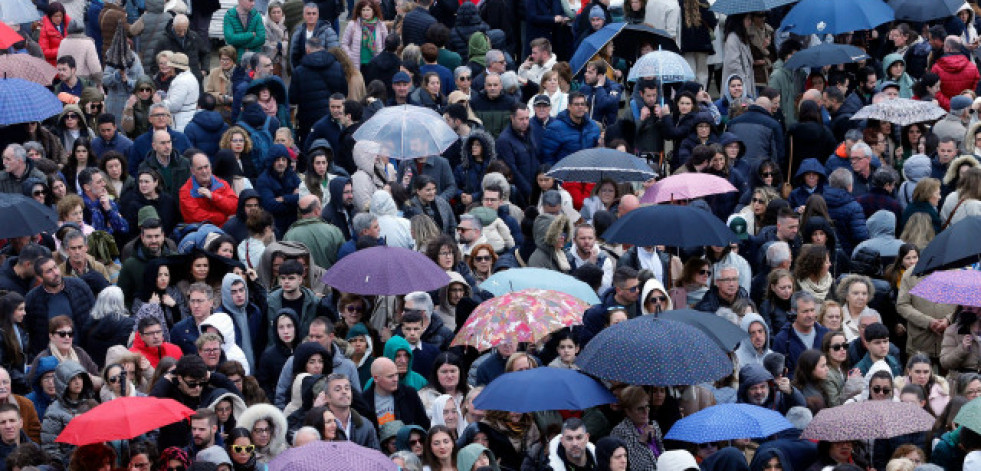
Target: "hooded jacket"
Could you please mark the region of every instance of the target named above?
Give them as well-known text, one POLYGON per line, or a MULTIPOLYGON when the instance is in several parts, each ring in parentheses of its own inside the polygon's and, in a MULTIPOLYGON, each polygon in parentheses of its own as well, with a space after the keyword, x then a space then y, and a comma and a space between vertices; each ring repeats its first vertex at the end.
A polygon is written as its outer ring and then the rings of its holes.
POLYGON ((981 77, 976 66, 971 60, 959 53, 952 53, 939 58, 934 64, 931 71, 939 76, 941 88, 937 95, 938 100, 945 109, 949 111, 949 100, 965 89, 974 91, 981 77))
MULTIPOLYGON (((904 179, 897 192, 897 199, 902 209, 905 210, 906 206, 913 202, 913 194, 916 184, 924 178, 930 177, 932 172, 932 165, 929 157, 922 154, 917 154, 904 161, 902 171, 904 179)), ((969 140, 973 144, 973 140, 969 140)), ((965 141, 965 145, 969 144, 965 141)))
MULTIPOLYGON (((275 384, 286 362, 294 353, 294 347, 285 343, 276 334, 262 355, 255 375, 258 382, 266 392, 267 397, 275 397, 275 384)), ((287 317, 293 322, 294 328, 300 325, 298 315, 291 309, 282 307, 270 321, 274 327, 278 325, 280 318, 287 317)), ((300 338, 294 335, 293 345, 297 345, 300 338)))
POLYGON ((65 443, 55 442, 56 438, 74 417, 79 414, 79 410, 88 399, 94 399, 95 395, 93 385, 89 376, 80 363, 66 359, 60 363, 55 370, 55 384, 57 400, 49 405, 42 421, 41 432, 42 448, 52 459, 66 466, 75 446, 65 443), (66 392, 70 381, 76 377, 81 377, 83 384, 81 392, 78 399, 71 399, 66 392))
POLYGON ((249 301, 250 297, 248 283, 240 276, 233 273, 226 273, 222 279, 221 294, 221 305, 219 310, 228 314, 233 322, 235 343, 240 347, 249 363, 254 369, 256 360, 265 347, 267 340, 265 314, 253 303, 249 301), (236 283, 242 283, 246 291, 246 304, 241 308, 235 307, 231 294, 231 287, 236 283))
MULTIPOLYGON (((794 329, 793 323, 789 322, 773 337, 771 346, 772 350, 785 355, 785 359, 786 365, 796 365, 797 360, 802 353, 808 349, 820 349, 823 338, 830 330, 818 323, 814 324, 813 328, 815 332, 814 341, 813 345, 805 345, 794 329)), ((790 368, 789 377, 793 376, 793 368, 790 368)))
POLYGON ((300 129, 309 130, 316 121, 328 114, 329 97, 333 93, 340 93, 346 96, 348 92, 348 87, 345 73, 341 65, 334 56, 325 49, 304 55, 294 70, 288 93, 291 104, 298 105, 296 119, 300 129))
POLYGON ((665 288, 661 281, 655 278, 651 278, 644 284, 641 295, 639 299, 642 315, 655 314, 648 311, 644 300, 646 300, 651 293, 651 292, 656 290, 661 292, 667 299, 668 306, 666 310, 669 311, 675 308, 668 292, 665 288))
POLYGON ((382 190, 376 190, 371 196, 369 207, 370 213, 377 217, 380 230, 380 236, 385 239, 387 247, 400 247, 413 250, 415 242, 412 237, 410 222, 406 219, 399 216, 397 207, 389 192, 382 190))
MULTIPOLYGON (((773 385, 774 377, 760 364, 751 363, 742 367, 739 372, 740 383, 737 394, 737 403, 754 404, 749 400, 748 393, 749 388, 760 383, 767 383, 769 387, 769 396, 761 406, 781 413, 785 415, 791 407, 806 406, 804 396, 795 387, 788 396, 773 385)), ((788 361, 788 365, 795 364, 788 361)))
POLYGON ((247 217, 245 210, 245 205, 248 200, 253 198, 260 199, 259 195, 257 191, 253 189, 245 189, 238 196, 238 201, 235 215, 229 218, 221 228, 225 233, 233 238, 237 244, 249 237, 246 225, 247 217))
POLYGON ((200 149, 206 153, 209 157, 214 158, 219 149, 219 143, 222 136, 229 127, 219 112, 215 111, 202 110, 197 111, 185 127, 183 132, 190 142, 193 147, 200 149))
POLYGON ((484 131, 475 128, 463 141, 461 148, 461 165, 453 169, 453 173, 460 194, 467 193, 477 202, 482 192, 482 178, 491 162, 497 159, 494 137, 484 131), (479 141, 482 149, 482 160, 478 163, 472 156, 472 145, 473 141, 479 141))
POLYGON ((235 327, 230 316, 223 312, 216 312, 210 316, 200 324, 200 329, 203 334, 209 326, 217 329, 222 339, 221 348, 228 361, 236 361, 240 363, 244 369, 246 375, 250 375, 251 368, 250 364, 241 348, 235 344, 235 327))
POLYGON ((327 222, 335 226, 339 229, 346 240, 350 240, 354 235, 352 232, 352 220, 357 211, 354 206, 347 206, 344 204, 343 191, 345 186, 353 180, 346 177, 337 177, 330 180, 328 186, 328 190, 331 196, 330 202, 322 209, 321 217, 327 222))
POLYGON ((770 328, 762 316, 755 313, 749 313, 744 316, 740 322, 740 328, 749 333, 752 324, 757 323, 762 324, 766 338, 762 353, 757 351, 748 338, 741 341, 735 352, 740 366, 752 364, 762 365, 764 357, 771 352, 770 347, 770 328))
POLYGON ((536 249, 528 261, 528 266, 553 270, 567 273, 571 270, 566 257, 561 247, 556 248, 556 244, 560 236, 567 231, 568 218, 563 215, 556 217, 543 213, 536 218, 534 226, 534 233, 536 249))
POLYGON ((286 442, 287 426, 287 422, 286 418, 280 410, 271 404, 260 403, 247 408, 239 417, 237 426, 251 430, 257 421, 261 419, 266 419, 272 429, 270 442, 265 448, 255 448, 259 461, 266 463, 277 456, 288 448, 288 443, 286 442))
POLYGON ((858 243, 868 239, 869 235, 862 207, 851 194, 840 188, 827 187, 823 195, 828 205, 829 214, 834 221, 834 225, 838 234, 842 248, 846 253, 850 253, 858 243))
MULTIPOLYGON (((354 196, 354 208, 359 212, 367 210, 372 200, 373 194, 388 184, 394 181, 396 173, 395 168, 391 163, 376 163, 375 157, 380 151, 380 146, 376 143, 368 141, 356 144, 352 150, 352 158, 357 169, 351 177, 352 189, 354 196)), ((331 202, 335 201, 332 195, 331 202)))
MULTIPOLYGON (((567 469, 564 462, 566 453, 564 447, 561 446, 561 434, 549 440, 548 451, 548 467, 553 471, 566 471, 567 469)), ((587 441, 586 446, 586 450, 588 463, 596 464, 595 453, 596 452, 594 444, 587 441)))
MULTIPOLYGON (((730 111, 730 106, 734 100, 729 90, 729 84, 733 79, 737 79, 745 84, 745 80, 738 74, 730 74, 725 80, 725 84, 722 88, 721 93, 721 97, 714 102, 714 104, 718 110, 721 116, 721 123, 724 124, 728 122, 730 111)), ((744 86, 742 98, 750 98, 755 94, 756 90, 752 90, 748 89, 744 86)))
POLYGON ((585 116, 580 124, 573 123, 568 110, 564 110, 554 119, 550 120, 543 137, 539 159, 540 163, 552 165, 568 155, 580 150, 597 146, 600 133, 599 125, 585 116))
POLYGON ((818 159, 814 158, 809 158, 802 161, 794 178, 795 187, 788 199, 791 208, 797 208, 806 205, 807 198, 814 194, 823 195, 827 181, 827 174, 825 169, 818 159), (804 175, 807 173, 815 173, 819 175, 819 180, 817 186, 811 190, 804 184, 804 175))
POLYGON ((779 448, 771 447, 761 451, 759 449, 753 457, 749 465, 750 471, 765 471, 767 463, 774 457, 778 459, 782 470, 790 470, 794 469, 791 462, 779 448))
POLYGON ((727 129, 741 138, 747 148, 747 157, 752 161, 770 158, 780 162, 784 161, 785 153, 784 133, 779 123, 772 117, 768 111, 756 104, 749 106, 746 112, 734 119, 729 121, 727 129))
MULTIPOLYGON (((59 364, 57 358, 52 356, 39 358, 36 368, 30 372, 31 376, 31 387, 32 391, 26 396, 33 404, 38 417, 43 417, 50 404, 57 399, 49 396, 43 391, 42 379, 45 374, 55 370, 59 364)), ((28 425, 25 419, 25 427, 28 425)))
MULTIPOLYGON (((886 259, 893 259, 898 255, 899 249, 903 244, 903 241, 895 237, 896 219, 895 215, 890 211, 880 210, 867 219, 867 225, 870 238, 855 247, 853 256, 864 248, 870 249, 880 254, 880 256, 886 259)), ((888 264, 885 260, 882 265, 888 264)))
POLYGON ((906 71, 906 65, 904 57, 896 52, 885 56, 882 61, 882 74, 879 83, 886 81, 891 81, 899 84, 899 97, 908 99, 913 97, 912 87, 914 83, 913 79, 906 71), (904 67, 902 75, 897 78, 889 76, 889 69, 897 62, 902 63, 904 67))
MULTIPOLYGON (((308 275, 304 287, 315 293, 324 292, 325 286, 321 280, 325 270, 314 262, 311 258, 310 250, 301 242, 289 241, 280 241, 268 245, 259 262, 257 270, 259 283, 271 291, 279 287, 278 281, 272 277, 272 269, 271 260, 273 256, 278 253, 284 254, 287 258, 304 257, 308 268, 308 275)), ((298 313, 302 320, 306 318, 307 312, 298 313)), ((296 334, 301 337, 306 335, 306 328, 303 328, 302 335, 296 334)), ((277 312, 269 305, 270 312, 277 312)))
POLYGON ((151 77, 157 73, 158 69, 155 58, 156 52, 161 51, 162 44, 166 38, 165 31, 168 24, 172 19, 171 13, 164 12, 165 0, 145 0, 145 11, 136 22, 129 27, 129 32, 131 36, 139 35, 140 53, 140 60, 146 70, 147 75, 151 77))

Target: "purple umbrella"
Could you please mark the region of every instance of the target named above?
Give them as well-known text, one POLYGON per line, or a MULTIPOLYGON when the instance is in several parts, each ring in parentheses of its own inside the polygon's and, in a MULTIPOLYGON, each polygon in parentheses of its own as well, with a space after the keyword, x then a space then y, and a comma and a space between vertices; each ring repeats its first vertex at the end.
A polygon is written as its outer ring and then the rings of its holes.
POLYGON ((269 471, 348 471, 352 470, 365 471, 397 471, 399 467, 379 451, 361 446, 349 441, 335 442, 317 441, 298 448, 293 448, 285 451, 272 460, 268 466, 269 471))
POLYGON ((981 307, 981 292, 978 288, 981 284, 981 271, 969 269, 965 270, 956 270, 938 271, 931 274, 918 283, 909 293, 935 303, 968 306, 981 307))
POLYGON ((378 246, 360 250, 343 258, 326 271, 322 279, 324 283, 343 292, 365 295, 401 295, 416 291, 431 291, 447 285, 450 281, 449 274, 421 253, 397 247, 378 246))

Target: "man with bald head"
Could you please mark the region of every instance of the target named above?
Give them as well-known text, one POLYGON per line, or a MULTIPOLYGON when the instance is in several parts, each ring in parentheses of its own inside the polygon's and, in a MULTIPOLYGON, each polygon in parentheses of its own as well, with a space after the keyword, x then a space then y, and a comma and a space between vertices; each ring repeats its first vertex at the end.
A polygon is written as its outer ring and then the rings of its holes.
POLYGON ((207 155, 202 151, 194 149, 191 158, 191 175, 180 189, 179 202, 181 213, 185 222, 192 223, 208 221, 220 227, 236 212, 239 199, 229 183, 213 175, 210 161, 207 155))
POLYGON ((729 121, 728 130, 738 136, 743 142, 746 147, 745 155, 751 165, 768 158, 778 162, 783 162, 785 157, 783 130, 780 124, 772 116, 770 111, 772 107, 771 100, 765 97, 759 97, 756 102, 748 107, 746 112, 736 118, 729 121))
POLYGON ((309 249, 315 264, 326 269, 331 267, 338 259, 338 251, 345 241, 342 231, 335 226, 325 221, 320 216, 322 208, 319 198, 314 195, 305 195, 298 200, 298 208, 301 217, 293 223, 283 237, 283 241, 296 241, 301 242, 309 249))
MULTIPOLYGON (((830 126, 830 114, 828 110, 825 106, 824 97, 821 91, 814 89, 807 89, 802 95, 800 103, 804 101, 811 101, 819 106, 821 113, 822 121, 825 126, 830 126)), ((798 104, 798 115, 799 111, 800 104, 798 104)))
POLYGON ((618 218, 623 216, 632 211, 640 207, 640 202, 636 195, 628 194, 621 197, 618 207, 617 212, 618 218))
MULTIPOLYGON (((394 420, 399 420, 408 425, 417 425, 426 430, 430 428, 430 423, 422 403, 416 391, 411 387, 399 384, 399 375, 395 362, 387 357, 379 357, 372 362, 371 370, 372 378, 365 391, 365 399, 375 412, 376 421, 375 426, 379 427, 394 420)), ((394 341, 404 343, 403 337, 395 336, 388 342, 394 341)))
POLYGON ((152 138, 152 149, 146 156, 140 164, 137 174, 145 169, 155 170, 161 177, 161 190, 171 194, 175 199, 179 199, 180 188, 190 176, 190 162, 178 153, 174 148, 173 138, 167 129, 153 131, 152 138))

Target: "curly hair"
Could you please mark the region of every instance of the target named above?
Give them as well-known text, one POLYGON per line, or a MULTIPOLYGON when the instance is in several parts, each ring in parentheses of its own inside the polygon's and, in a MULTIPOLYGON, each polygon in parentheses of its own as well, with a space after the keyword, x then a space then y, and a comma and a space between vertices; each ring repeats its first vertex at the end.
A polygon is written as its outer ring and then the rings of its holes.
POLYGON ((847 294, 852 284, 860 282, 866 285, 868 292, 868 299, 871 301, 875 294, 875 287, 871 280, 868 276, 855 274, 848 275, 840 281, 836 289, 836 294, 839 300, 840 300, 847 305, 847 301, 845 301, 847 294))
POLYGON ((794 264, 794 277, 798 282, 819 275, 823 269, 828 256, 828 251, 826 247, 822 245, 812 244, 803 245, 797 258, 794 264))
POLYGON ((242 154, 248 154, 252 152, 253 144, 250 135, 243 127, 235 125, 229 128, 222 136, 219 145, 221 149, 227 149, 231 150, 231 139, 236 134, 240 134, 244 137, 245 143, 242 154))

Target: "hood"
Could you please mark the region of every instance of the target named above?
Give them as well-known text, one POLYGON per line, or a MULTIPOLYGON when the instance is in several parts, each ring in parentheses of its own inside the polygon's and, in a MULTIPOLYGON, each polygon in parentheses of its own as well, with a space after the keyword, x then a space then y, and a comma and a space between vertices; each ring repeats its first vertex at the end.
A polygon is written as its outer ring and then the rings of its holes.
MULTIPOLYGON (((232 182, 235 177, 244 177, 244 172, 239 166, 233 152, 227 149, 218 150, 213 159, 213 175, 227 182, 232 182)), ((244 223, 247 218, 244 211, 244 205, 247 198, 243 198, 240 194, 236 216, 244 223)), ((246 191, 251 191, 254 197, 258 198, 258 194, 255 190, 250 188, 242 191, 243 196, 246 191)))
POLYGON ((820 177, 818 186, 820 186, 827 182, 827 173, 824 166, 815 158, 807 158, 802 161, 798 170, 795 175, 796 183, 798 186, 803 185, 803 178, 805 173, 817 173, 820 177))
POLYGON ((358 170, 365 172, 370 176, 374 175, 375 163, 375 157, 381 150, 380 145, 372 141, 359 141, 354 146, 352 150, 352 157, 358 170))
POLYGON ((78 103, 79 107, 84 109, 88 103, 93 102, 100 102, 105 100, 105 96, 103 92, 97 87, 90 86, 88 87, 84 87, 80 95, 80 99, 78 103))
POLYGON ((226 273, 222 279, 221 296, 222 305, 227 309, 231 308, 241 310, 243 311, 247 309, 249 301, 248 300, 248 285, 242 277, 234 273, 226 273), (245 285, 246 293, 246 305, 239 309, 234 304, 230 292, 232 285, 239 282, 243 283, 245 285))
POLYGON ((243 122, 257 130, 263 127, 268 117, 263 110, 260 105, 256 103, 252 103, 243 107, 242 111, 239 116, 239 121, 243 122))
POLYGON ((935 65, 947 73, 953 75, 959 75, 966 72, 964 71, 974 64, 972 61, 963 55, 959 54, 954 54, 941 57, 940 59, 936 61, 935 65))
POLYGON ((376 216, 388 216, 397 217, 397 207, 390 193, 383 190, 376 190, 372 195, 369 208, 371 213, 376 216))
POLYGON ((271 404, 260 403, 253 405, 244 411, 238 421, 237 426, 251 430, 256 422, 261 419, 266 419, 273 428, 271 440, 268 447, 269 453, 275 455, 285 450, 288 446, 286 442, 287 424, 286 418, 280 410, 271 404))
POLYGON ((732 447, 727 447, 719 450, 704 460, 700 465, 701 471, 749 471, 749 467, 746 461, 745 455, 739 449, 732 447))
MULTIPOLYGON (((63 109, 58 116, 58 122, 63 124, 64 116, 70 112, 72 112, 80 116, 84 116, 79 105, 71 103, 72 104, 66 104, 63 109)), ((80 125, 85 126, 85 120, 80 120, 80 125)))
POLYGON ((915 154, 904 162, 902 172, 905 180, 910 182, 914 185, 922 179, 930 176, 932 171, 932 165, 931 160, 928 156, 921 154, 915 154))
POLYGON ((479 62, 482 66, 485 61, 485 56, 490 48, 490 40, 485 33, 471 35, 468 42, 468 56, 472 59, 470 60, 479 59, 475 62, 479 62))
POLYGON ((245 210, 246 201, 252 198, 261 199, 257 190, 249 188, 242 191, 238 198, 238 204, 236 212, 236 216, 241 223, 245 224, 247 217, 245 210))
MULTIPOLYGON (((771 334, 769 327, 761 315, 753 312, 745 314, 740 322, 740 328, 748 333, 752 324, 757 322, 762 324, 764 326, 764 330, 766 334, 766 339, 765 348, 769 350, 771 334)), ((749 343, 748 340, 745 342, 749 343)))
POLYGON ((312 409, 316 398, 315 387, 320 380, 326 377, 323 375, 313 375, 306 373, 299 373, 293 381, 293 396, 295 397, 298 386, 300 396, 301 410, 308 410, 312 409))
POLYGON ((498 172, 490 172, 485 174, 481 183, 483 189, 490 185, 495 184, 499 186, 503 191, 502 200, 510 202, 510 191, 511 187, 505 176, 498 172))
POLYGON ((327 139, 323 138, 318 138, 313 141, 309 146, 307 153, 308 155, 312 153, 318 149, 322 149, 328 157, 329 168, 334 167, 334 153, 332 147, 327 139))
POLYGON ((57 358, 50 356, 39 358, 37 367, 31 374, 31 385, 37 397, 45 397, 41 383, 41 379, 47 372, 55 371, 59 364, 57 358))
POLYGON ((307 341, 298 345, 294 352, 293 359, 293 372, 294 376, 304 370, 304 366, 311 357, 316 354, 320 354, 325 362, 324 373, 329 373, 332 368, 332 358, 330 352, 318 342, 307 341))
POLYGON ((221 131, 225 124, 221 114, 215 111, 199 110, 193 115, 191 122, 195 123, 204 130, 210 133, 215 134, 221 131))
POLYGON ((320 51, 304 55, 300 63, 304 67, 312 69, 327 69, 333 66, 337 61, 337 59, 325 49, 320 51))
POLYGON ((969 165, 975 168, 981 168, 981 165, 975 157, 971 155, 962 155, 952 160, 948 166, 942 182, 946 185, 950 185, 958 178, 958 169, 963 165, 969 165))
POLYGON ((652 313, 646 310, 646 303, 642 300, 646 300, 648 296, 652 291, 657 290, 668 297, 668 310, 673 310, 674 308, 673 303, 668 292, 660 281, 655 276, 646 282, 643 287, 640 299, 641 301, 641 310, 644 315, 652 313))
POLYGON ((427 431, 418 425, 406 425, 399 429, 396 435, 396 448, 401 451, 409 451, 410 449, 409 441, 411 433, 415 431, 419 432, 422 436, 424 441, 428 436, 427 431))
MULTIPOLYGON (((401 350, 409 353, 409 369, 411 372, 414 355, 409 343, 404 337, 398 335, 394 335, 385 343, 383 351, 384 356, 395 362, 397 352, 401 350)), ((434 321, 439 316, 432 316, 434 321)))
POLYGON ((960 20, 958 16, 961 11, 968 11, 970 16, 967 24, 973 25, 975 18, 975 12, 970 3, 965 1, 957 11, 954 16, 959 22, 960 20))
POLYGON ((475 216, 481 223, 485 227, 492 224, 496 220, 500 217, 498 215, 493 209, 481 206, 480 207, 476 207, 470 210, 468 214, 475 216))
POLYGON ((351 181, 349 177, 338 176, 330 180, 328 184, 328 191, 331 197, 331 205, 340 205, 343 200, 343 195, 344 187, 351 181))
MULTIPOLYGON (((896 53, 892 53, 887 55, 883 58, 882 65, 882 74, 883 80, 890 80, 892 79, 889 75, 888 69, 897 62, 902 62, 905 66, 905 62, 902 55, 896 53)), ((904 75, 905 73, 905 67, 904 68, 904 75)))
POLYGON ((215 312, 198 326, 203 334, 208 326, 213 327, 217 329, 222 338, 223 351, 235 346, 235 331, 234 324, 230 316, 223 312, 215 312))
POLYGON ((892 239, 895 238, 895 232, 896 218, 893 212, 886 210, 877 211, 867 219, 866 224, 871 238, 883 237, 892 239))
POLYGON ((458 451, 456 460, 457 470, 472 470, 474 465, 481 454, 486 454, 490 460, 491 465, 482 469, 491 468, 495 471, 499 471, 499 466, 495 455, 491 450, 478 443, 471 443, 458 451))
POLYGON ((884 371, 889 373, 891 379, 893 379, 892 371, 890 366, 886 360, 880 360, 873 363, 873 364, 865 375, 865 389, 867 394, 869 385, 873 375, 879 371, 884 371))
MULTIPOLYGON (((966 150, 966 154, 973 154, 976 150, 975 148, 973 136, 975 136, 981 126, 981 120, 973 123, 969 126, 965 135, 966 139, 964 139, 963 144, 966 150)), ((905 163, 904 168, 905 170, 905 163)))
POLYGON ((145 11, 153 13, 164 13, 165 0, 145 0, 145 11))
MULTIPOLYGON (((748 403, 746 393, 750 386, 765 382, 770 383, 774 379, 771 373, 761 364, 752 363, 747 365, 742 366, 739 372, 739 386, 737 396, 737 402, 748 403)), ((770 399, 772 401, 772 393, 770 399)))
POLYGON ((242 398, 237 394, 225 391, 209 403, 208 408, 214 411, 219 402, 225 399, 230 399, 233 407, 232 412, 232 418, 237 422, 242 413, 246 410, 247 406, 242 398))
MULTIPOLYGON (((150 87, 156 93, 156 86, 151 77, 145 75, 141 75, 136 81, 134 89, 138 89, 144 87, 150 87)), ((158 1, 156 0, 147 0, 147 8, 149 11, 149 6, 151 2, 158 1)))
MULTIPOLYGON (((450 271, 446 273, 450 276, 450 280, 448 284, 438 290, 439 305, 449 307, 447 296, 449 288, 454 284, 458 284, 462 286, 465 291, 464 299, 472 295, 472 289, 461 274, 455 271, 450 271)), ((433 315, 430 324, 430 328, 438 320, 440 326, 446 325, 438 315, 433 315)))
MULTIPOLYGON (((277 326, 279 318, 285 316, 290 318, 293 322, 295 327, 300 325, 298 314, 293 309, 289 308, 282 308, 277 311, 276 316, 272 320, 271 326, 277 326)), ((277 345, 285 349, 292 352, 293 348, 283 343, 276 334, 274 340, 277 345)), ((294 338, 294 345, 298 341, 294 338)))
POLYGON ((465 2, 457 8, 455 24, 459 28, 478 26, 484 22, 479 15, 477 6, 471 2, 465 2))
POLYGON ((74 377, 81 376, 83 380, 83 388, 80 396, 83 398, 92 397, 93 391, 93 385, 88 374, 82 365, 75 361, 69 360, 63 360, 55 369, 55 388, 57 397, 61 400, 67 401, 65 394, 68 384, 74 377))
POLYGON ((272 75, 274 76, 265 77, 261 79, 251 81, 247 87, 246 94, 254 94, 258 95, 259 91, 263 88, 267 88, 276 100, 278 105, 284 105, 288 104, 288 98, 285 84, 283 82, 278 76, 272 75))
POLYGON ((751 91, 745 85, 746 82, 741 75, 737 74, 732 74, 727 77, 725 81, 725 85, 721 91, 725 101, 730 103, 733 99, 729 91, 729 84, 732 80, 737 78, 741 80, 744 84, 743 98, 751 96, 751 91))
MULTIPOLYGON (((549 225, 545 237, 545 242, 549 248, 552 248, 558 240, 561 234, 568 230, 568 218, 563 214, 561 214, 553 219, 549 225)), ((537 237, 536 242, 537 244, 537 237)))
POLYGON ((462 165, 465 169, 473 163, 472 152, 472 142, 476 140, 480 141, 484 154, 483 164, 486 165, 491 161, 496 159, 495 142, 494 138, 486 132, 475 128, 464 140, 461 147, 462 158, 462 165))
POLYGON ((801 234, 804 240, 809 240, 815 231, 820 230, 824 231, 827 237, 825 245, 829 252, 829 253, 834 254, 837 247, 836 233, 829 221, 820 216, 812 216, 807 222, 803 228, 801 228, 801 234))
POLYGON ((781 449, 776 447, 768 447, 762 450, 758 450, 754 456, 749 466, 751 471, 764 471, 766 466, 770 459, 776 457, 781 464, 781 468, 785 470, 793 469, 792 466, 792 462, 786 457, 781 449))
POLYGON ((487 31, 487 35, 491 43, 492 48, 500 50, 506 50, 507 46, 507 37, 504 31, 499 29, 492 29, 487 31))
MULTIPOLYGON (((279 253, 284 254, 287 258, 304 257, 312 274, 315 265, 311 263, 310 253, 306 246, 300 242, 292 241, 277 241, 267 246, 261 258, 258 272, 261 283, 268 288, 275 285, 272 279, 271 260, 274 254, 279 253)), ((332 183, 340 178, 330 181, 332 183)))
MULTIPOLYGON (((29 177, 22 182, 22 193, 24 196, 31 197, 33 196, 33 189, 35 185, 42 185, 46 191, 49 190, 47 182, 40 179, 39 178, 29 177)), ((31 170, 33 166, 30 162, 30 159, 28 159, 28 164, 27 175, 29 175, 31 170)))
POLYGON ((225 464, 232 467, 232 462, 227 452, 220 446, 216 445, 213 445, 198 452, 195 458, 197 462, 205 462, 212 463, 216 465, 220 465, 225 464))
POLYGON ((734 133, 728 131, 721 134, 719 140, 720 140, 720 144, 723 148, 729 144, 735 142, 739 143, 740 147, 740 151, 737 157, 744 157, 746 150, 746 146, 742 139, 734 133))
POLYGON ((542 213, 534 220, 533 232, 536 248, 548 251, 549 246, 547 241, 547 237, 551 224, 556 217, 552 215, 542 213))

